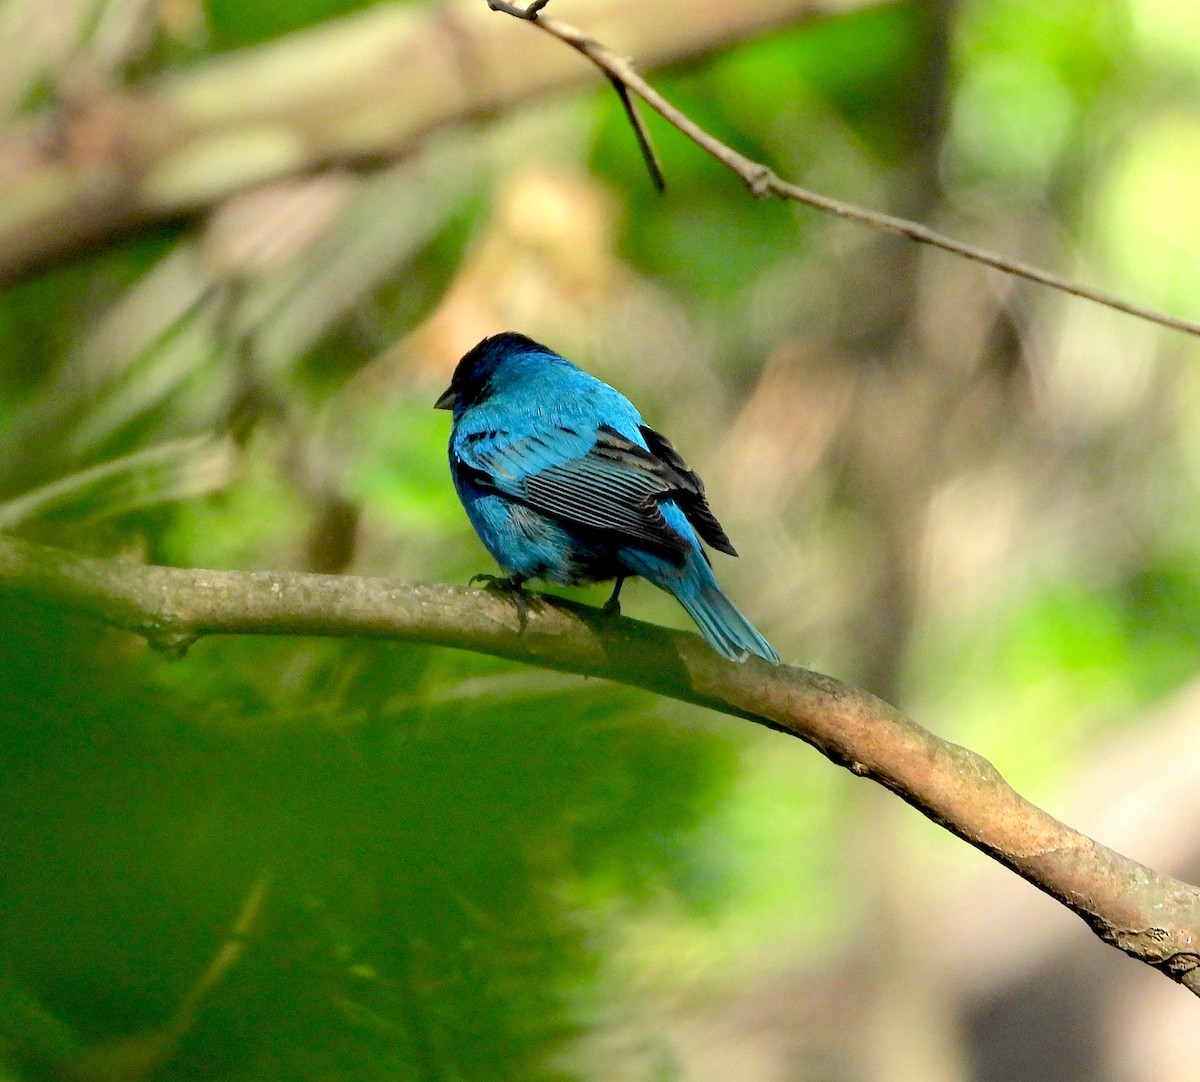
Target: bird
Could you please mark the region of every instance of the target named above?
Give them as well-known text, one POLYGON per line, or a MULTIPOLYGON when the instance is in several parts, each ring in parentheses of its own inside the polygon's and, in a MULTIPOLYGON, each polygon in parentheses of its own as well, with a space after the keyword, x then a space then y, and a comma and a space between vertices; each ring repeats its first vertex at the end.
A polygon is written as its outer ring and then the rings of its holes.
POLYGON ((508 577, 475 576, 518 593, 531 578, 568 586, 616 580, 604 612, 619 615, 619 594, 626 579, 638 575, 674 596, 694 620, 706 641, 723 657, 742 662, 751 654, 776 664, 779 655, 719 587, 701 541, 728 555, 738 555, 709 505, 703 483, 665 437, 643 422, 638 410, 623 394, 547 347, 513 330, 485 337, 459 360, 448 388, 434 406, 453 412, 448 455, 454 486, 475 532, 508 577))

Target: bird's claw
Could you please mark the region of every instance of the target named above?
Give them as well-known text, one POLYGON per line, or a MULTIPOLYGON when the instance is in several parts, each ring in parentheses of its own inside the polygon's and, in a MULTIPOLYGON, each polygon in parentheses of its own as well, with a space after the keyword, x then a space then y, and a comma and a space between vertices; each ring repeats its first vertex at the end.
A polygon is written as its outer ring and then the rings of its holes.
POLYGON ((484 583, 484 589, 505 594, 511 599, 517 611, 520 629, 525 629, 531 604, 531 597, 523 588, 524 578, 514 575, 505 577, 486 573, 479 573, 470 578, 468 585, 472 586, 479 582, 484 583))
POLYGON ((479 573, 472 576, 468 582, 468 586, 473 586, 477 583, 484 583, 486 589, 503 590, 510 592, 520 590, 522 581, 515 576, 504 577, 486 573, 479 573))

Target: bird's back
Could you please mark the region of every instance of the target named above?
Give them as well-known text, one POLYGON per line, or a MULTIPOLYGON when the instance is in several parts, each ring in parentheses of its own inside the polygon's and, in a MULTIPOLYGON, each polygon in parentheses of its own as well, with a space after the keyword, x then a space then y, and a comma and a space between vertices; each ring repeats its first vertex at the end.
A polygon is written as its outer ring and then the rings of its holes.
POLYGON ((478 432, 505 428, 511 431, 516 428, 532 433, 550 433, 560 429, 567 435, 576 434, 583 442, 577 453, 588 451, 602 425, 609 427, 640 446, 646 447, 640 432, 641 416, 630 401, 617 390, 562 358, 546 354, 529 354, 510 358, 491 395, 462 416, 462 432, 478 432))

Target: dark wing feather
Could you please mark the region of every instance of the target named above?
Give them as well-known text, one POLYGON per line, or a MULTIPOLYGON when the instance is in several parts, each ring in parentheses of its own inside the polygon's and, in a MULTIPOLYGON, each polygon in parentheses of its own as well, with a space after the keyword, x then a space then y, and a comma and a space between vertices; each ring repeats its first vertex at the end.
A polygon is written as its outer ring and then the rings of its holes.
POLYGON ((701 538, 712 547, 733 556, 738 555, 709 505, 702 480, 687 464, 667 438, 643 423, 639 429, 652 455, 670 468, 670 487, 665 497, 673 499, 684 513, 701 538))

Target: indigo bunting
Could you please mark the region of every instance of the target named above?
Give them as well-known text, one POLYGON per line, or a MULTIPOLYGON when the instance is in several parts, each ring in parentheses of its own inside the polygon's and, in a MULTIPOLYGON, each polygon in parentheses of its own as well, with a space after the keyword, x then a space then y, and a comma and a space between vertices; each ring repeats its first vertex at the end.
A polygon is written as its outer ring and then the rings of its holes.
POLYGON ((622 394, 544 346, 512 331, 483 339, 459 361, 450 386, 434 407, 454 411, 448 452, 453 480, 468 517, 485 546, 509 577, 503 585, 515 590, 532 577, 568 586, 616 579, 605 612, 619 612, 619 593, 626 577, 641 576, 674 596, 693 618, 707 641, 724 657, 740 662, 750 653, 775 663, 780 659, 772 647, 720 590, 700 540, 729 555, 737 554, 708 504, 703 484, 665 437, 643 423, 638 411, 622 394))

